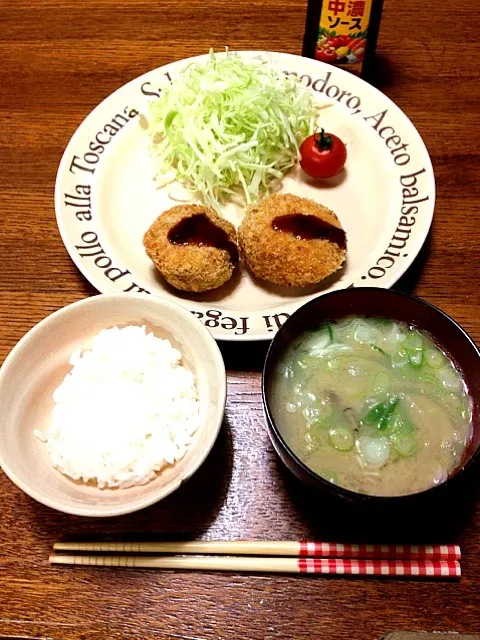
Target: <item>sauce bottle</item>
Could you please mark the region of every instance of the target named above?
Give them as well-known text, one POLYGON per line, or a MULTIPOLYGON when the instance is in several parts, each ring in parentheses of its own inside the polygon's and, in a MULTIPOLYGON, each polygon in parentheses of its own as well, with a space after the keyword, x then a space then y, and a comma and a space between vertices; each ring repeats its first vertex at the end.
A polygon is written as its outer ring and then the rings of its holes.
POLYGON ((382 12, 383 0, 308 0, 306 23, 302 55, 336 65, 357 75, 365 76, 368 71, 375 53, 382 12))

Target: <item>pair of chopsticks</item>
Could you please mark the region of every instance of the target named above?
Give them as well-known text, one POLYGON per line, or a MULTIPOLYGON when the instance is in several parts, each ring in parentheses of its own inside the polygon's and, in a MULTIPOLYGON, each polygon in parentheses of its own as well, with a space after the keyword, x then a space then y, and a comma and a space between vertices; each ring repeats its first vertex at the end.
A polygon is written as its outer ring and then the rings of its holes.
POLYGON ((105 552, 117 555, 66 555, 58 553, 49 557, 51 564, 191 570, 265 572, 336 575, 421 577, 436 578, 459 578, 461 574, 460 560, 461 552, 458 545, 365 545, 322 542, 271 541, 192 541, 188 542, 60 542, 54 543, 54 552, 105 552), (174 555, 133 555, 132 554, 176 554, 174 555))

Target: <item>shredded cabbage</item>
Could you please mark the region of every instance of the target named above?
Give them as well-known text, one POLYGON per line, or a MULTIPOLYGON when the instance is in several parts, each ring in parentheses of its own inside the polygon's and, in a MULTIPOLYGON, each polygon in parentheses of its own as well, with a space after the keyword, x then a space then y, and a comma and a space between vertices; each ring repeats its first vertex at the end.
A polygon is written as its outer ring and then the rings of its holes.
POLYGON ((207 205, 220 212, 222 203, 240 198, 242 204, 249 204, 275 189, 287 171, 297 162, 299 145, 314 129, 314 111, 310 92, 304 88, 296 76, 287 75, 260 59, 246 59, 229 52, 217 58, 212 50, 207 63, 190 65, 165 88, 158 99, 151 103, 148 127, 152 142, 151 151, 157 166, 157 180, 164 183, 175 179, 185 188, 191 191, 207 205))

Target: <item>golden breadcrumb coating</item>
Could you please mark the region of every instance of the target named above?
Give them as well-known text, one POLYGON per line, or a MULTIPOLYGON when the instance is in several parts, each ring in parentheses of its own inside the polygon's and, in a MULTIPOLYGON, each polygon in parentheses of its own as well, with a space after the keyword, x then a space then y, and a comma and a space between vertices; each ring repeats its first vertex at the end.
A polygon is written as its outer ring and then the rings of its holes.
POLYGON ((238 261, 238 255, 236 251, 236 231, 233 225, 219 216, 215 211, 199 205, 178 205, 164 212, 154 221, 144 236, 143 243, 148 255, 167 282, 177 289, 194 292, 201 292, 218 288, 230 279, 238 261), (219 243, 223 246, 209 246, 209 243, 197 244, 199 238, 192 238, 184 243, 173 243, 171 236, 179 224, 195 216, 205 216, 209 221, 203 220, 207 227, 206 232, 213 231, 225 238, 226 242, 219 243), (212 229, 209 222, 217 228, 212 229))
POLYGON ((346 238, 339 220, 333 211, 308 199, 288 194, 272 196, 255 205, 249 207, 238 232, 239 244, 246 263, 256 277, 272 283, 292 287, 316 284, 332 274, 340 268, 346 257, 346 238), (327 231, 322 236, 309 239, 298 237, 294 228, 297 220, 300 224, 305 221, 310 225, 316 221, 307 220, 306 216, 313 216, 318 220, 317 225, 326 224, 327 231), (282 216, 289 216, 293 226, 292 232, 280 231, 273 227, 282 216), (330 225, 335 228, 330 230, 333 234, 327 232, 330 225), (334 236, 337 241, 331 241, 334 236))

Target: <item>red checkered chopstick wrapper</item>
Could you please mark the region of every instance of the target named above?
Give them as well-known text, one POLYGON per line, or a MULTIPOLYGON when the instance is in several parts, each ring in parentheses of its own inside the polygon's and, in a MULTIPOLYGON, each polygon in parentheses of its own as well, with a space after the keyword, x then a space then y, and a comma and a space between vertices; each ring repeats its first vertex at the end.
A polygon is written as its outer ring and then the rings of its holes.
POLYGON ((461 560, 461 551, 459 545, 380 545, 358 544, 348 544, 324 542, 314 542, 300 541, 299 556, 304 557, 335 558, 387 559, 429 560, 448 561, 461 560))
POLYGON ((451 561, 437 560, 390 560, 338 558, 298 558, 299 573, 316 574, 327 574, 342 575, 412 577, 447 578, 459 578, 461 574, 460 563, 455 560, 451 561))

